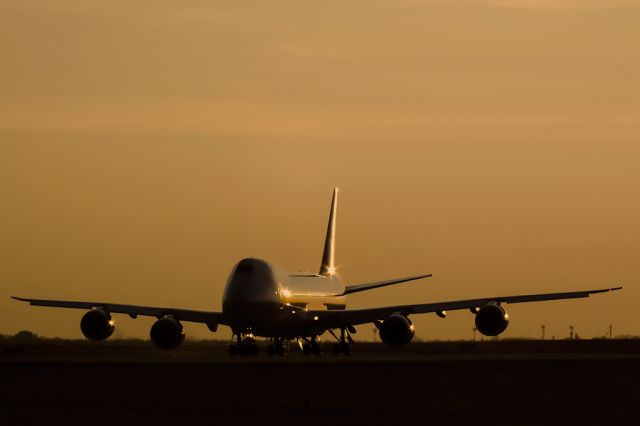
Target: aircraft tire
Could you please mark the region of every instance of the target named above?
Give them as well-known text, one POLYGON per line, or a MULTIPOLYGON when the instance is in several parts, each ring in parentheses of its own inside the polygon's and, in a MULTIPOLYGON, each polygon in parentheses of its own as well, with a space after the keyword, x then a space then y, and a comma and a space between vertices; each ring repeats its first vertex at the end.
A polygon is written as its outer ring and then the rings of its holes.
POLYGON ((280 356, 286 356, 287 354, 287 349, 288 345, 284 342, 281 342, 277 344, 275 348, 275 352, 280 356))
POLYGON ((314 341, 311 345, 312 353, 317 356, 323 355, 322 354, 322 346, 316 341, 314 341))
POLYGON ((334 344, 334 355, 338 355, 342 354, 347 355, 351 355, 351 347, 352 346, 347 343, 338 343, 334 344))
POLYGON ((228 348, 229 354, 230 356, 234 356, 238 354, 239 352, 238 347, 234 344, 230 344, 228 348))
POLYGON ((310 356, 312 353, 312 349, 310 344, 306 343, 303 346, 302 351, 305 356, 310 356))

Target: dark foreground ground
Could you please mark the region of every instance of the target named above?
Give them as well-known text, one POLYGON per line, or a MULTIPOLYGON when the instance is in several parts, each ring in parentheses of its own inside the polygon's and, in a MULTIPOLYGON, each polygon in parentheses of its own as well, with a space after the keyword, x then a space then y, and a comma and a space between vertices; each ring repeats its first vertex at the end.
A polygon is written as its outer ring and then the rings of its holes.
POLYGON ((173 353, 160 352, 141 342, 116 342, 100 345, 81 342, 40 342, 25 344, 5 344, 0 359, 0 425, 32 424, 229 424, 376 424, 395 425, 409 422, 422 425, 440 424, 579 425, 640 425, 640 341, 602 341, 510 342, 477 342, 416 343, 396 353, 378 345, 356 344, 354 356, 310 358, 294 353, 285 358, 227 358, 223 343, 191 343, 173 353))

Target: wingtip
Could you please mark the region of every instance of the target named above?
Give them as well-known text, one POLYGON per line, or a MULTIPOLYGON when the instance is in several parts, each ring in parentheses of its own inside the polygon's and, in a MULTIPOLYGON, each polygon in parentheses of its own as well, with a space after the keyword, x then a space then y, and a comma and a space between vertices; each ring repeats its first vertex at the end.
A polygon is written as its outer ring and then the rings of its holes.
POLYGON ((623 286, 617 286, 619 287, 610 288, 610 291, 615 291, 623 289, 623 286))
POLYGON ((12 299, 20 301, 29 301, 29 299, 27 299, 15 296, 10 296, 11 298, 12 299))

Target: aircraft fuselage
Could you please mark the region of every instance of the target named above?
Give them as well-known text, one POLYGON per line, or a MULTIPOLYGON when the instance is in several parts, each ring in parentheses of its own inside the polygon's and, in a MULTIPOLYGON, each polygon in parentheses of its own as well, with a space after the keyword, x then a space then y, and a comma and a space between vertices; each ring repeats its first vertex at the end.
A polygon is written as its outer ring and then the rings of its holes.
POLYGON ((240 261, 233 269, 227 282, 223 297, 223 318, 236 334, 250 334, 267 337, 283 337, 321 334, 322 329, 316 329, 302 318, 301 312, 305 309, 344 309, 346 305, 344 293, 345 287, 341 279, 337 274, 321 275, 302 272, 290 272, 261 259, 248 258, 240 261))

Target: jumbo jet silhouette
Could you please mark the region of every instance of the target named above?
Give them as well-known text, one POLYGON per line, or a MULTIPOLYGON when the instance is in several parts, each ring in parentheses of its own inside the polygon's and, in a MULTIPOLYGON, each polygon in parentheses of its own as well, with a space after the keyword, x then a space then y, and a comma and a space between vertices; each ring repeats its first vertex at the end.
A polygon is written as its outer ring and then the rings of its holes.
POLYGON ((304 354, 320 354, 322 350, 318 337, 327 331, 336 339, 334 354, 350 353, 353 334, 357 325, 372 323, 378 328, 381 341, 392 346, 400 346, 409 343, 414 335, 414 327, 408 316, 417 314, 434 313, 443 318, 449 310, 469 309, 475 316, 477 330, 488 336, 497 336, 507 328, 510 319, 503 304, 589 297, 590 294, 619 290, 623 287, 569 292, 491 297, 476 299, 401 305, 352 310, 346 309, 346 296, 354 293, 429 277, 431 274, 353 285, 345 285, 336 270, 335 255, 336 217, 338 189, 334 189, 321 265, 317 274, 287 271, 267 261, 255 258, 244 259, 235 265, 227 282, 223 297, 222 312, 213 312, 174 308, 130 305, 99 302, 44 300, 14 297, 14 299, 27 302, 34 306, 87 309, 80 323, 81 332, 90 340, 105 340, 113 333, 115 326, 111 314, 122 313, 134 318, 140 315, 158 318, 150 329, 150 338, 157 347, 164 349, 174 349, 185 339, 181 322, 204 323, 214 333, 220 324, 230 327, 234 337, 229 347, 230 354, 258 354, 258 347, 255 336, 269 338, 268 354, 285 355, 291 341, 297 341, 304 354))

